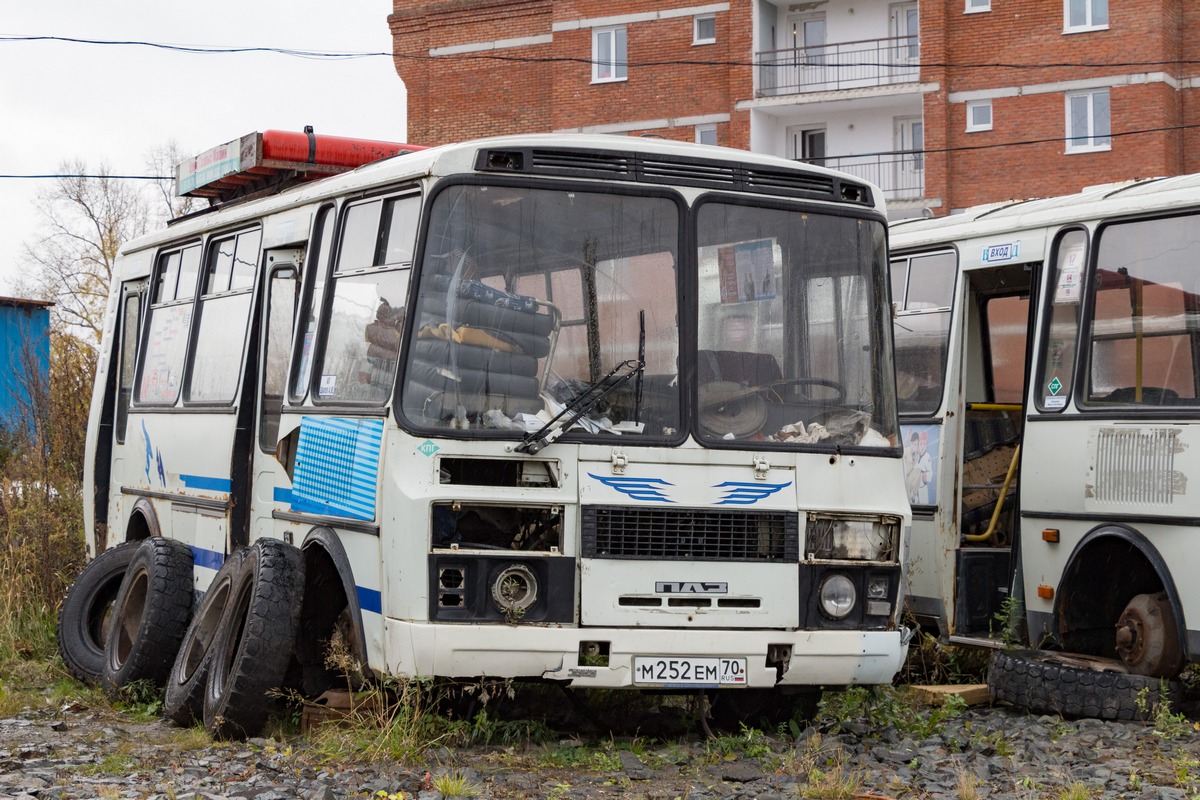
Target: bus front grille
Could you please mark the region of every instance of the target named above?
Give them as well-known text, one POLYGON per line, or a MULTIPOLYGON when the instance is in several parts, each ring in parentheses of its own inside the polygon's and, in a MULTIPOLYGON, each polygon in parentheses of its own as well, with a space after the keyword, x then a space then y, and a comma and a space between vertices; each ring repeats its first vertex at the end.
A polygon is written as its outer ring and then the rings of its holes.
POLYGON ((584 558, 748 561, 759 562, 798 562, 798 514, 773 511, 639 508, 612 506, 587 506, 582 509, 582 554, 584 558))

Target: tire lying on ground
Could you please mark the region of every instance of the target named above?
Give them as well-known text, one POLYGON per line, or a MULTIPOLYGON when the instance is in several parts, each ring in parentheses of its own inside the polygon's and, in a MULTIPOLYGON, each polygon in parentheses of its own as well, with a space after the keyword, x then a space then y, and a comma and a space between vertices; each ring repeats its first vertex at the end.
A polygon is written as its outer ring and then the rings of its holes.
POLYGON ((203 717, 206 730, 217 739, 243 738, 258 733, 276 702, 272 692, 282 686, 292 658, 300 614, 304 583, 304 561, 298 549, 279 540, 260 539, 247 549, 243 563, 231 587, 229 603, 212 646, 213 654, 204 696, 203 717))
POLYGON ((1143 720, 1153 716, 1155 707, 1165 699, 1176 709, 1182 696, 1181 685, 1177 682, 1116 671, 1120 661, 1047 651, 1012 650, 994 652, 989 663, 987 684, 994 699, 1029 711, 1059 715, 1070 718, 1086 717, 1108 720, 1143 720))
POLYGON ((155 536, 143 541, 133 555, 114 603, 105 638, 105 653, 101 684, 111 694, 136 681, 146 681, 161 687, 168 677, 191 617, 193 602, 193 555, 189 546, 179 541, 155 536))
POLYGON ((209 586, 194 614, 183 640, 166 685, 164 709, 167 716, 181 726, 189 726, 202 716, 205 688, 213 655, 213 645, 228 607, 233 586, 240 572, 247 548, 242 548, 229 555, 209 586))
POLYGON ((68 589, 61 606, 57 627, 57 645, 68 672, 82 682, 94 685, 100 682, 105 658, 105 635, 110 613, 128 566, 141 542, 132 541, 120 544, 101 553, 88 563, 68 589))

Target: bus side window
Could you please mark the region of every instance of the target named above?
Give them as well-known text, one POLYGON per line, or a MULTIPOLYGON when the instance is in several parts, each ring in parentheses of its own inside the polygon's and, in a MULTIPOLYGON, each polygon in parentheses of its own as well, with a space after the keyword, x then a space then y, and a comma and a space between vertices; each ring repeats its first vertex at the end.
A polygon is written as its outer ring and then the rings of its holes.
POLYGON ((308 275, 305 286, 306 295, 303 330, 297 332, 298 338, 293 349, 300 359, 294 367, 290 397, 291 401, 297 403, 302 402, 306 396, 311 376, 313 354, 334 240, 334 226, 335 218, 334 207, 330 205, 320 208, 305 263, 312 266, 306 270, 308 275))
POLYGON ((161 254, 158 259, 156 288, 146 323, 145 343, 140 352, 140 365, 137 378, 136 400, 140 403, 159 405, 173 405, 178 397, 182 379, 184 360, 192 315, 194 290, 187 285, 187 276, 192 274, 200 258, 200 244, 196 244, 161 254))
POLYGON ((1047 319, 1042 341, 1036 381, 1032 389, 1038 410, 1045 412, 1058 412, 1067 406, 1073 389, 1076 345, 1080 315, 1081 290, 1087 257, 1088 236, 1082 229, 1072 229, 1061 234, 1055 248, 1055 257, 1047 285, 1049 300, 1047 319))
POLYGON ((234 398, 244 359, 246 333, 252 296, 253 277, 259 258, 262 231, 253 229, 217 241, 210 248, 202 293, 197 308, 198 322, 188 376, 187 400, 196 403, 231 403, 234 398))
POLYGON ((996 403, 1022 403, 1023 396, 1027 331, 1029 315, 1029 294, 988 298, 985 304, 985 314, 990 372, 988 383, 991 393, 989 400, 996 403))
POLYGON ((348 206, 343 220, 328 301, 328 320, 323 324, 324 336, 317 385, 317 400, 325 402, 348 401, 383 405, 390 397, 396 372, 421 197, 415 193, 384 199, 376 199, 348 206))
POLYGON ((142 297, 140 292, 128 290, 123 300, 121 324, 120 359, 115 427, 115 436, 118 444, 125 441, 129 405, 133 389, 135 372, 137 343, 139 338, 139 323, 142 297))
POLYGON ((290 266, 273 271, 268 282, 267 313, 267 325, 265 333, 262 396, 260 406, 259 443, 263 452, 275 452, 284 392, 287 386, 287 366, 296 306, 296 271, 290 266))

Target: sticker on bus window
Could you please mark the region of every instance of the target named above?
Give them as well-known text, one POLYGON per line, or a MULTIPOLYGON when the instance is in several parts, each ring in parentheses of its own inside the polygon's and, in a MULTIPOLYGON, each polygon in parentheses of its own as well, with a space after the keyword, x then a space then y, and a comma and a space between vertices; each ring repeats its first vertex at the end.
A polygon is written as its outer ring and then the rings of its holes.
POLYGON ((1043 400, 1043 407, 1048 410, 1063 409, 1066 404, 1066 396, 1046 396, 1043 400))
POLYGON ((1064 305, 1078 304, 1080 300, 1080 290, 1084 256, 1084 246, 1082 243, 1069 248, 1062 254, 1061 267, 1058 277, 1054 300, 1055 304, 1064 305))
POLYGON ((332 396, 336 393, 337 375, 327 374, 321 376, 319 388, 319 396, 324 397, 332 396))
POLYGON ((773 247, 772 240, 762 240, 720 247, 718 251, 718 267, 722 303, 738 303, 774 299, 776 295, 773 247))

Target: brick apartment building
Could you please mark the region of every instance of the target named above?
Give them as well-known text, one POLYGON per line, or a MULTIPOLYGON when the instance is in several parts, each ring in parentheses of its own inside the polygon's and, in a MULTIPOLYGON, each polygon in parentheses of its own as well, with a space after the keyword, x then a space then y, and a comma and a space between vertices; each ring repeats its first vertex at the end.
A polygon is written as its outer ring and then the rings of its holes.
POLYGON ((711 3, 677 0, 394 0, 392 29, 396 68, 408 89, 409 140, 430 144, 500 133, 562 131, 612 132, 719 144, 821 163, 869 178, 883 187, 895 215, 941 214, 977 203, 1067 193, 1096 183, 1200 171, 1200 6, 1195 0, 821 0, 733 0, 711 3))

